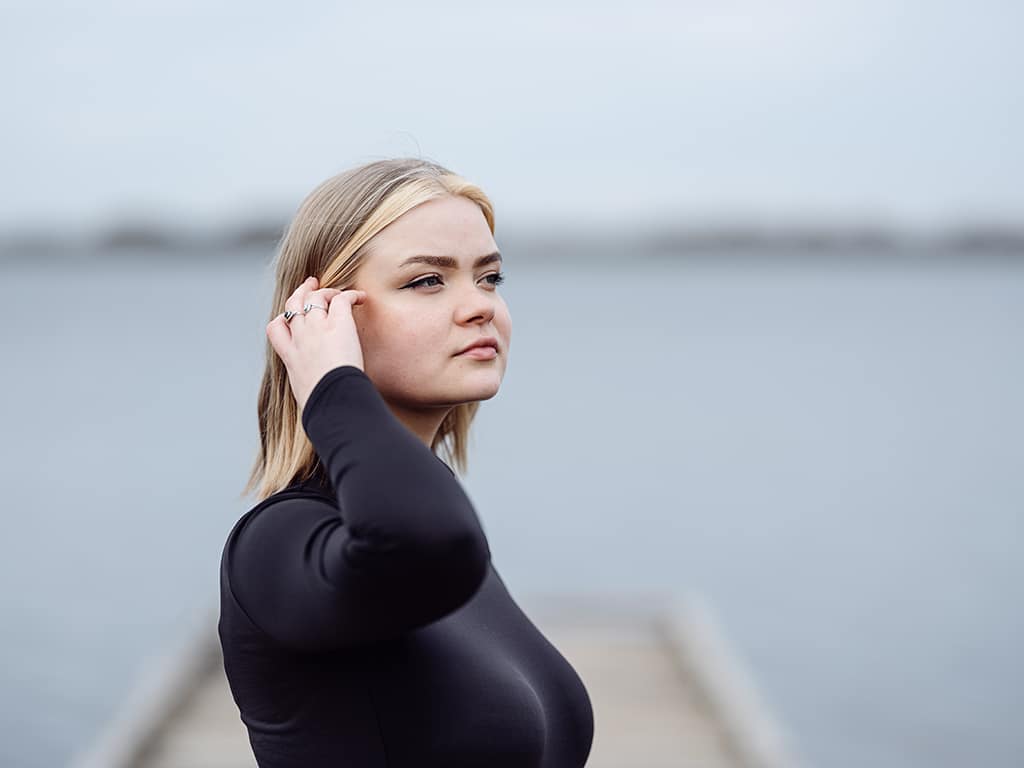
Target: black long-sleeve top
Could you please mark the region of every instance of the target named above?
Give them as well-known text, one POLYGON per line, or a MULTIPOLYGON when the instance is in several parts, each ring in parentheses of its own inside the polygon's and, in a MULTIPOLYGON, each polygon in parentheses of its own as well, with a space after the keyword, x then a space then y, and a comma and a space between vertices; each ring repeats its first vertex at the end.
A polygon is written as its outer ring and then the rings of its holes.
POLYGON ((221 609, 218 630, 229 684, 260 768, 482 768, 578 768, 586 763, 593 737, 593 715, 587 691, 573 668, 518 607, 492 564, 489 546, 472 504, 451 469, 394 417, 367 374, 353 365, 333 368, 316 384, 302 412, 302 424, 319 458, 323 473, 269 496, 244 514, 230 531, 220 563, 221 609))

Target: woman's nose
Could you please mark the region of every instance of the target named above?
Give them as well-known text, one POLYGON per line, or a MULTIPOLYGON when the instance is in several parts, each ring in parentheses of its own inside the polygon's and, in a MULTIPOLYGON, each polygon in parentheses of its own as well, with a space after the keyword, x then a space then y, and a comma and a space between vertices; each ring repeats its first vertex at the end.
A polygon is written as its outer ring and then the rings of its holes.
POLYGON ((461 291, 459 295, 458 314, 463 322, 480 319, 489 320, 493 318, 497 299, 494 292, 475 285, 461 291))

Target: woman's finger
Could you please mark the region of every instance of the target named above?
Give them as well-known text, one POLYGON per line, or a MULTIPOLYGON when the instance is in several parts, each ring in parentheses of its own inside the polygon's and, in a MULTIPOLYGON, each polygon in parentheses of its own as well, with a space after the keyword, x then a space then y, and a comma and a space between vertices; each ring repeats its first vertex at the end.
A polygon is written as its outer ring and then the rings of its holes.
POLYGON ((291 334, 287 323, 282 312, 273 318, 266 327, 266 332, 269 340, 276 353, 281 357, 282 361, 286 361, 289 347, 291 340, 291 334))
POLYGON ((290 322, 294 323, 297 320, 301 320, 303 316, 302 308, 307 301, 307 295, 310 294, 318 283, 316 278, 311 276, 301 283, 289 297, 285 303, 285 309, 295 313, 299 317, 293 317, 290 322))
POLYGON ((311 276, 306 278, 303 282, 299 284, 286 301, 286 304, 293 300, 301 297, 305 292, 313 290, 318 287, 318 283, 317 278, 311 276))
POLYGON ((346 311, 338 306, 344 304, 348 306, 350 312, 353 305, 361 303, 365 300, 366 294, 364 291, 352 289, 340 292, 333 297, 329 307, 328 317, 337 317, 346 311))
POLYGON ((318 307, 323 310, 324 317, 326 317, 330 302, 332 297, 340 293, 340 289, 328 288, 309 291, 301 297, 302 304, 297 311, 306 319, 309 315, 319 313, 320 310, 314 309, 311 307, 318 307), (311 306, 308 312, 306 310, 307 306, 311 306))

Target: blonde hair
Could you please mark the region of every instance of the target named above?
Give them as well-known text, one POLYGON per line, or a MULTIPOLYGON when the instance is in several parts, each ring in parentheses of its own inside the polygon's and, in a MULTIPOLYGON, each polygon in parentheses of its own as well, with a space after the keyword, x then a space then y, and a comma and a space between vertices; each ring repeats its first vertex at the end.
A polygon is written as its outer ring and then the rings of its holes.
MULTIPOLYGON (((494 231, 493 205, 480 188, 435 162, 419 158, 393 158, 370 162, 335 175, 319 184, 302 202, 278 244, 274 296, 267 323, 283 311, 286 299, 307 276, 317 276, 321 287, 349 288, 367 253, 366 243, 384 228, 416 206, 440 197, 459 194, 479 205, 493 235, 494 231)), ((266 364, 258 396, 259 451, 241 496, 254 492, 259 501, 296 482, 312 478, 321 462, 304 431, 299 410, 287 377, 287 371, 268 339, 266 343, 266 364)), ((432 443, 431 451, 441 449, 463 474, 467 466, 469 430, 479 405, 478 401, 454 406, 442 423, 432 443)))

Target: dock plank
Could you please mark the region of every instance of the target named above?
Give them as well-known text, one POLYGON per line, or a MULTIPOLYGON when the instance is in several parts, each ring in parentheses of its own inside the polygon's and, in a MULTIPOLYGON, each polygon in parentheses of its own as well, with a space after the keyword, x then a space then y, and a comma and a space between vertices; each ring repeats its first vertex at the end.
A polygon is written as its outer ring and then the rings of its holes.
MULTIPOLYGON (((657 611, 629 613, 574 600, 548 601, 538 599, 524 601, 525 612, 548 639, 574 667, 587 688, 594 713, 595 732, 587 768, 789 768, 795 764, 785 759, 752 759, 750 750, 738 748, 735 725, 722 711, 721 702, 708 694, 707 685, 696 672, 700 660, 680 658, 681 644, 672 639, 657 611)), ((107 740, 118 745, 119 758, 86 758, 74 764, 74 768, 224 768, 256 768, 247 733, 229 689, 215 632, 208 627, 189 648, 194 661, 175 665, 177 679, 188 675, 189 681, 175 680, 174 701, 154 710, 149 723, 131 725, 134 733, 107 740)))

